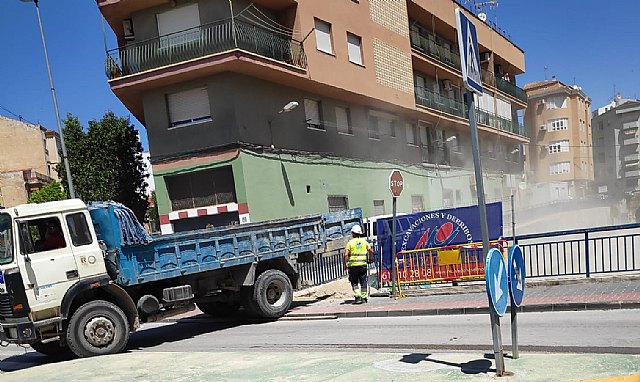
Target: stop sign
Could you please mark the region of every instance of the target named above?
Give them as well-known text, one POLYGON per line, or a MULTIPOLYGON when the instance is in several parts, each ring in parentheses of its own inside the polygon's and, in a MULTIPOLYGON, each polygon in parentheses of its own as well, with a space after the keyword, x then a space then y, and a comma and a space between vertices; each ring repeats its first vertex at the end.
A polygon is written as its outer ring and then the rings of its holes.
POLYGON ((403 177, 399 170, 393 170, 390 175, 389 178, 389 189, 391 193, 394 197, 399 197, 400 195, 403 190, 403 177))

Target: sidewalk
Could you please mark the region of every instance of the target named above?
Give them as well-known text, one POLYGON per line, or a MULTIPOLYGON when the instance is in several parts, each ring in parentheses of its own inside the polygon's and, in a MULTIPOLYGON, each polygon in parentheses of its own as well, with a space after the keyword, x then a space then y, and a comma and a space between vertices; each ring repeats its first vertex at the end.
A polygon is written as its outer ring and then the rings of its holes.
MULTIPOLYGON (((395 300, 387 295, 373 294, 366 304, 354 305, 352 297, 337 298, 331 295, 312 297, 304 297, 314 294, 314 289, 297 291, 290 312, 286 314, 285 319, 304 319, 409 316, 488 313, 489 307, 484 282, 457 286, 444 285, 406 291, 407 296, 395 300)), ((627 309, 640 309, 640 275, 625 275, 623 276, 604 276, 588 278, 552 279, 527 279, 524 300, 518 312, 627 309)), ((208 317, 197 309, 186 314, 166 319, 170 321, 208 317)), ((335 282, 348 283, 344 279, 335 282)))

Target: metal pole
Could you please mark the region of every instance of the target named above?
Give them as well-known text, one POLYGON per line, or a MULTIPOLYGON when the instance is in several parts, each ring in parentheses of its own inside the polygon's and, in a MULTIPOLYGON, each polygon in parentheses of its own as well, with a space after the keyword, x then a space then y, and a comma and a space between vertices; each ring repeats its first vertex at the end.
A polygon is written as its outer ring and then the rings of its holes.
POLYGON ((511 208, 512 226, 512 230, 513 244, 516 245, 517 243, 515 225, 516 227, 515 217, 514 198, 513 192, 510 197, 511 201, 511 208))
POLYGON ((510 309, 511 311, 511 328, 512 350, 512 356, 514 360, 519 358, 518 342, 517 319, 517 308, 512 305, 510 309))
POLYGON ((397 246, 396 245, 396 223, 397 199, 394 195, 392 205, 392 239, 391 241, 392 245, 391 249, 392 273, 392 297, 396 299, 397 293, 396 295, 397 274, 396 276, 397 270, 396 259, 395 255, 397 246))
POLYGON ((235 48, 238 48, 236 31, 235 18, 233 10, 232 0, 229 0, 229 4, 231 16, 232 34, 233 39, 235 48))
MULTIPOLYGON (((486 260, 489 247, 489 238, 487 221, 481 162, 479 152, 479 144, 475 113, 474 97, 472 92, 467 89, 468 112, 470 127, 472 148, 478 205, 480 212, 480 219, 483 247, 483 258, 486 260)), ((492 327, 493 345, 494 354, 496 365, 497 375, 502 376, 505 371, 504 358, 500 328, 500 323, 499 316, 491 309, 490 314, 492 327)))
POLYGON ((44 33, 41 21, 40 13, 38 4, 38 0, 34 0, 41 36, 50 85, 53 101, 58 129, 61 145, 64 166, 65 166, 67 180, 69 192, 69 196, 71 199, 75 198, 75 191, 73 185, 70 168, 69 166, 67 152, 64 139, 64 135, 60 118, 58 105, 51 71, 49 61, 46 45, 44 33))

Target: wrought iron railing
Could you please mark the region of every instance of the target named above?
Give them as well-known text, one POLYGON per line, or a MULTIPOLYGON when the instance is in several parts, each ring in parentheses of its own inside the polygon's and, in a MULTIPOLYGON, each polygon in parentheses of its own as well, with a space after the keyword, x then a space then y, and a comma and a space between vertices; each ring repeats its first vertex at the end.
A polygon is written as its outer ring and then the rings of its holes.
POLYGON ((507 81, 497 76, 495 77, 496 87, 500 90, 526 103, 528 99, 525 91, 517 86, 508 81, 507 81))
POLYGON ((420 86, 415 86, 415 93, 416 101, 419 105, 434 109, 463 118, 467 117, 466 111, 464 103, 438 94, 427 88, 420 86))
POLYGON ((301 68, 307 68, 307 61, 302 43, 282 34, 274 32, 251 23, 239 20, 234 22, 226 21, 213 23, 124 46, 107 52, 106 65, 107 78, 112 79, 198 58, 235 49, 240 49, 292 65, 301 68))
MULTIPOLYGON (((417 104, 429 108, 464 118, 468 118, 467 108, 464 103, 436 93, 429 89, 417 85, 414 90, 417 104)), ((524 127, 516 120, 511 120, 497 115, 481 109, 476 109, 476 121, 481 124, 505 131, 520 135, 525 136, 524 127)))
POLYGON ((424 53, 440 62, 457 70, 460 70, 461 66, 460 57, 455 43, 445 43, 435 35, 427 30, 419 24, 413 24, 411 27, 410 37, 412 48, 424 53))
POLYGON ((522 248, 525 260, 527 277, 582 275, 589 277, 594 274, 640 271, 640 238, 640 223, 623 225, 551 232, 518 236, 517 241, 522 248))

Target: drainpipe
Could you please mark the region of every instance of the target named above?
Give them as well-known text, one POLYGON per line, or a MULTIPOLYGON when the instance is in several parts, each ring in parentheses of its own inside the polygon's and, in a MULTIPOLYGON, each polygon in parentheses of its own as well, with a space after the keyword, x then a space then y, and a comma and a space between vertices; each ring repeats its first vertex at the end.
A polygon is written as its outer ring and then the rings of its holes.
POLYGON ((236 31, 235 19, 233 9, 232 0, 229 0, 229 4, 231 16, 232 34, 235 48, 238 48, 237 40, 236 31))

